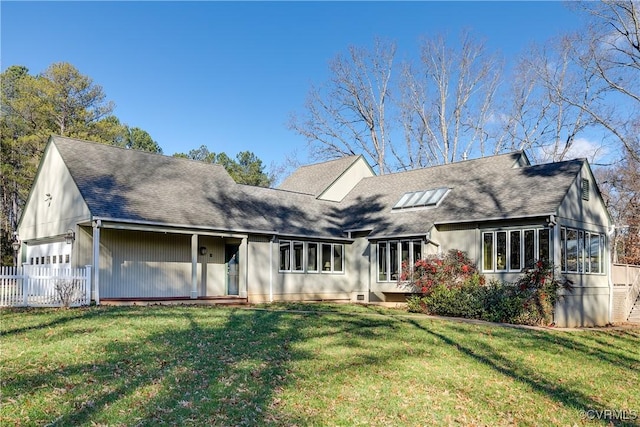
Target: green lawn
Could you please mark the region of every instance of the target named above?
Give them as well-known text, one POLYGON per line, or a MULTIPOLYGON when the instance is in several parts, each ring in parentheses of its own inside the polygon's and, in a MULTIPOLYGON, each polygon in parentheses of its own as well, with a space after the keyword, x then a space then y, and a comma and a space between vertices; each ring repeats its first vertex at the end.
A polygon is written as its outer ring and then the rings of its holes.
POLYGON ((526 329, 459 322, 364 306, 299 304, 272 306, 274 310, 187 306, 105 307, 66 310, 44 309, 0 311, 1 425, 393 425, 640 425, 640 329, 563 331, 526 329))

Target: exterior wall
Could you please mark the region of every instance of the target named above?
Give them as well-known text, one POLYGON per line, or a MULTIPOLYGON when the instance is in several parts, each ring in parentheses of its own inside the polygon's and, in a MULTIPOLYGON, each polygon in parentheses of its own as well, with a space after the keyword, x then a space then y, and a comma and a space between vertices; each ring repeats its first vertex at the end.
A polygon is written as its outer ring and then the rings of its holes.
POLYGON ((360 239, 358 243, 350 244, 344 243, 345 257, 344 273, 333 273, 279 272, 279 247, 277 242, 272 244, 268 238, 253 237, 249 239, 248 248, 249 265, 248 272, 248 302, 253 303, 276 301, 344 300, 350 300, 355 292, 360 291, 363 295, 367 288, 368 251, 366 253, 366 239, 360 239))
POLYGON ((344 173, 321 194, 318 198, 323 200, 340 201, 358 184, 361 179, 373 176, 374 174, 371 168, 363 157, 359 157, 344 173))
POLYGON ((609 216, 602 200, 594 178, 586 162, 580 173, 569 190, 558 211, 556 228, 558 237, 555 242, 557 248, 555 260, 556 265, 560 266, 560 227, 568 227, 603 234, 605 238, 605 246, 603 256, 603 272, 598 274, 562 273, 565 277, 573 282, 573 292, 563 292, 563 297, 556 307, 556 324, 560 326, 572 327, 605 325, 609 323, 610 307, 610 257, 608 233, 611 223, 609 216), (582 179, 587 179, 589 183, 589 200, 582 200, 582 179))
POLYGON ((91 220, 91 214, 78 189, 67 169, 55 145, 51 143, 47 146, 41 165, 18 228, 20 239, 28 244, 39 239, 45 239, 64 235, 69 228, 75 230, 77 223, 91 220))
MULTIPOLYGON (((187 297, 191 296, 191 235, 166 233, 118 230, 102 228, 100 240, 100 298, 156 298, 187 297)), ((227 295, 225 248, 225 243, 242 244, 239 239, 228 240, 217 237, 199 236, 198 247, 203 248, 204 254, 198 251, 197 266, 198 288, 198 297, 214 297, 227 295)), ((92 229, 88 227, 81 227, 76 239, 76 257, 78 265, 92 264, 92 229)))

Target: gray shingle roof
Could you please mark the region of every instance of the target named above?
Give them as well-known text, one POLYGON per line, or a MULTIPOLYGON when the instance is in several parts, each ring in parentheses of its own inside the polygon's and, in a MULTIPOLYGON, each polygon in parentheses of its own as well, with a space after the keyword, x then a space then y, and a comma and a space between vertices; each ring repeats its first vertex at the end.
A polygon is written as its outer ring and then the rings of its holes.
POLYGON ((297 169, 278 186, 278 189, 312 195, 317 197, 342 175, 360 156, 355 155, 343 157, 338 159, 310 165, 303 166, 297 169))
POLYGON ((548 215, 555 213, 585 161, 579 160, 531 166, 514 167, 521 153, 512 153, 504 155, 489 157, 405 172, 365 178, 348 194, 343 203, 349 205, 348 212, 349 219, 345 225, 346 229, 372 229, 371 237, 402 235, 418 235, 426 233, 433 224, 451 223, 548 215), (446 187, 452 189, 437 207, 394 212, 392 208, 405 192, 446 187))
POLYGON ((122 148, 63 137, 54 137, 53 140, 92 214, 97 217, 109 218, 125 221, 145 221, 176 225, 207 227, 213 230, 256 232, 272 232, 281 234, 338 238, 343 236, 341 228, 331 220, 336 203, 317 200, 313 196, 272 189, 237 184, 221 165, 212 164, 122 148))
MULTIPOLYGON (((341 203, 316 199, 316 191, 289 191, 236 184, 222 166, 55 136, 53 140, 93 216, 128 221, 146 221, 174 225, 206 227, 215 230, 274 233, 282 235, 333 238, 343 238, 345 230, 372 229, 372 237, 407 235, 419 235, 427 232, 433 224, 554 214, 583 164, 583 160, 513 168, 520 154, 516 153, 467 161, 417 170, 362 179, 341 203), (451 188, 450 192, 437 207, 395 212, 391 209, 405 192, 432 189, 441 187, 451 188)), ((291 175, 309 178, 322 171, 314 166, 321 166, 341 173, 359 157, 355 156, 307 167, 300 173, 291 175)), ((300 184, 294 180, 288 189, 300 184)))

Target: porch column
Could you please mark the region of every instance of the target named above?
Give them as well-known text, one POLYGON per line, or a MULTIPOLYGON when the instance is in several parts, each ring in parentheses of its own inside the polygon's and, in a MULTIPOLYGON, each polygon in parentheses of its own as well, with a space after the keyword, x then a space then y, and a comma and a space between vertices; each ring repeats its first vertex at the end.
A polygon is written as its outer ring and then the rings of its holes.
POLYGON ((100 263, 100 234, 101 220, 97 220, 92 223, 93 231, 93 252, 92 256, 93 270, 92 272, 93 276, 93 298, 98 306, 100 302, 99 295, 99 285, 100 263))
POLYGON ((198 250, 198 235, 193 233, 191 240, 191 263, 192 267, 191 282, 191 292, 190 299, 197 299, 198 295, 198 281, 197 272, 198 250))
POLYGON ((246 298, 248 294, 248 266, 250 265, 249 261, 248 238, 243 236, 239 249, 240 255, 239 287, 239 291, 238 295, 241 297, 246 298))

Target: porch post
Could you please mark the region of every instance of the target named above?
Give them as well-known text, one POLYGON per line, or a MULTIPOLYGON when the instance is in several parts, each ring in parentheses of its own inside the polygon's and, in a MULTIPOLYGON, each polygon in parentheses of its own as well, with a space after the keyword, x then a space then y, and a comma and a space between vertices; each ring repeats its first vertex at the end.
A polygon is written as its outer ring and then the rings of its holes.
POLYGON ((239 273, 239 291, 238 296, 246 298, 248 294, 248 267, 250 263, 248 259, 249 255, 248 244, 248 237, 243 237, 240 244, 239 251, 241 254, 240 258, 239 273))
POLYGON ((93 274, 93 298, 98 306, 100 302, 99 297, 99 280, 100 264, 99 266, 100 258, 100 234, 101 220, 97 220, 93 222, 93 254, 92 258, 93 268, 92 272, 93 274))
POLYGON ((198 295, 197 258, 198 260, 198 235, 193 233, 191 240, 191 263, 192 267, 191 282, 191 299, 197 299, 198 295))

